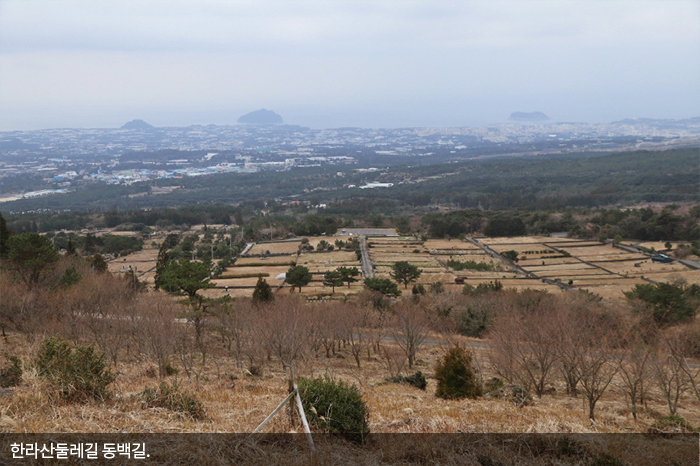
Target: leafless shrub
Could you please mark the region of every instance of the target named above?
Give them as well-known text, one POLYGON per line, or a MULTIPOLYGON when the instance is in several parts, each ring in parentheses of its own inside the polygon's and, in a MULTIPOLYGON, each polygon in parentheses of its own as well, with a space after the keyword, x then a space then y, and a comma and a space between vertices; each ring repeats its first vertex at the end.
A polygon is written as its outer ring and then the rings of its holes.
POLYGON ((175 320, 178 309, 178 305, 170 298, 160 293, 152 293, 141 297, 136 305, 136 312, 137 318, 134 324, 134 335, 140 348, 151 360, 157 364, 159 378, 163 378, 167 375, 167 369, 174 351, 175 343, 172 336, 177 333, 175 327, 179 325, 175 320))
POLYGON ((558 360, 557 341, 559 336, 553 323, 557 310, 552 300, 548 299, 537 303, 530 303, 523 308, 516 302, 511 308, 504 308, 496 319, 489 334, 493 349, 492 363, 500 375, 512 383, 516 381, 528 389, 533 389, 538 397, 542 397, 545 387, 558 360))
POLYGON ((290 380, 294 379, 294 363, 302 354, 310 336, 312 327, 311 314, 302 299, 296 296, 277 298, 275 301, 264 306, 259 306, 256 316, 254 327, 258 336, 270 353, 278 358, 284 368, 290 370, 290 380))
POLYGON ((67 332, 75 342, 83 338, 88 338, 96 343, 99 348, 113 364, 117 363, 120 351, 124 349, 132 338, 135 296, 131 291, 128 283, 112 275, 91 273, 82 278, 78 284, 64 291, 60 299, 63 305, 63 320, 68 328, 67 332))
POLYGON ((652 370, 656 384, 662 393, 667 403, 670 415, 677 414, 678 405, 681 395, 689 389, 692 385, 688 364, 683 355, 684 351, 684 341, 680 332, 673 329, 660 337, 657 347, 657 351, 651 362, 652 370))
POLYGON ((34 341, 35 337, 42 332, 46 325, 52 318, 51 311, 52 307, 46 306, 49 301, 48 292, 38 287, 32 288, 25 284, 15 281, 6 273, 0 271, 0 289, 2 293, 2 305, 0 305, 0 324, 25 335, 30 341, 34 341))
POLYGON ((690 361, 691 358, 697 358, 700 353, 700 325, 696 322, 682 326, 674 330, 678 334, 674 337, 677 342, 674 346, 674 350, 677 356, 682 362, 681 367, 685 374, 692 390, 698 400, 700 400, 700 367, 695 363, 690 361))
POLYGON ((405 353, 402 349, 389 346, 383 346, 380 351, 381 360, 390 377, 396 377, 400 376, 406 364, 407 360, 405 353))
POLYGON ((322 347, 326 358, 331 358, 331 353, 335 355, 339 329, 338 323, 340 316, 337 305, 332 304, 325 306, 315 306, 309 311, 313 316, 310 330, 309 341, 311 351, 317 356, 322 347))
POLYGON ((677 249, 673 251, 674 258, 675 257, 679 259, 686 259, 690 256, 692 255, 692 250, 688 245, 682 244, 680 245, 679 245, 677 249))
POLYGON ((198 351, 198 347, 189 327, 185 325, 176 325, 173 329, 173 335, 172 335, 175 351, 188 379, 194 377, 197 384, 199 383, 200 377, 203 371, 204 366, 197 363, 196 351, 198 351))
POLYGON ((355 360, 358 369, 362 367, 360 358, 361 354, 367 350, 371 344, 371 337, 366 333, 371 321, 370 311, 365 308, 356 308, 349 305, 345 304, 339 306, 337 311, 338 319, 339 334, 342 340, 347 342, 350 352, 355 360))
POLYGON ((231 303, 224 303, 217 306, 211 310, 216 323, 215 327, 220 337, 222 345, 230 355, 234 355, 238 367, 242 368, 242 360, 247 349, 250 349, 250 320, 254 310, 252 302, 248 300, 238 300, 231 303))

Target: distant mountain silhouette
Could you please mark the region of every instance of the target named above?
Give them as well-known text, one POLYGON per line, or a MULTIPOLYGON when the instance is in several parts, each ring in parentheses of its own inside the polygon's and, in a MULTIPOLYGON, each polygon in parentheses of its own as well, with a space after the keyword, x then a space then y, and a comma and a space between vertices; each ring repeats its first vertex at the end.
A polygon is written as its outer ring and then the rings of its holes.
POLYGON ((260 110, 251 112, 245 115, 241 116, 238 120, 239 123, 257 125, 268 125, 279 124, 283 123, 282 117, 271 110, 262 109, 260 110))
POLYGON ((545 121, 550 119, 548 116, 541 112, 537 111, 535 112, 515 112, 511 114, 509 119, 513 121, 545 121))
POLYGON ((151 125, 140 119, 135 119, 125 124, 120 128, 122 129, 133 130, 139 130, 152 129, 155 127, 151 125))

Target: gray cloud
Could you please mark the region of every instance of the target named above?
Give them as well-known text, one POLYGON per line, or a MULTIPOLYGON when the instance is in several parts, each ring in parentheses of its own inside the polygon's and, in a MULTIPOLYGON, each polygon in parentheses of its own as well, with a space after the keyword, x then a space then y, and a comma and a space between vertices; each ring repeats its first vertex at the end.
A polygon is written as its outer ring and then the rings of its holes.
POLYGON ((288 122, 318 126, 345 124, 382 126, 479 124, 505 118, 513 110, 542 110, 560 120, 609 120, 629 116, 686 117, 700 109, 700 62, 700 1, 506 1, 438 2, 432 1, 318 2, 258 1, 241 2, 101 1, 97 2, 2 0, 0 8, 0 129, 24 129, 51 126, 113 126, 137 116, 155 124, 232 123, 243 112, 263 107, 277 109, 288 122))

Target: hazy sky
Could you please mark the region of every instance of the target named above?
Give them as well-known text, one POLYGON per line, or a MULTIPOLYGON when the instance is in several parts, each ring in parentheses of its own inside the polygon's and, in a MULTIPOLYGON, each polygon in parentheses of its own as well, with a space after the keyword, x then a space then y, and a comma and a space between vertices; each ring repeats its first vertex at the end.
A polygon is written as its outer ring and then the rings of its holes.
POLYGON ((514 111, 543 111, 555 121, 607 122, 627 117, 682 118, 700 115, 700 0, 619 1, 615 0, 419 1, 232 1, 0 0, 0 130, 22 130, 57 127, 114 127, 138 117, 154 125, 233 124, 241 114, 262 108, 277 110, 287 123, 318 127, 355 126, 373 127, 478 125, 504 121, 514 111))

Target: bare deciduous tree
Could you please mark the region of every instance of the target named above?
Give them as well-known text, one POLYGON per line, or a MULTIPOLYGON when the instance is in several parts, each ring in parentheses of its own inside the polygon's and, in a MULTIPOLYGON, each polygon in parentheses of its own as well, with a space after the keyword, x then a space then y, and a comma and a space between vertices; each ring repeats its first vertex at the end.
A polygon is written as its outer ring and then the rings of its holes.
POLYGON ((557 341, 558 334, 553 323, 557 309, 552 306, 552 300, 546 300, 528 308, 519 307, 508 309, 503 309, 500 316, 495 319, 492 330, 489 334, 493 347, 493 357, 492 362, 499 373, 511 382, 516 379, 526 388, 534 390, 540 399, 544 393, 546 384, 558 360, 557 341))
POLYGON ((282 364, 284 368, 289 370, 290 384, 292 384, 295 376, 294 372, 295 362, 302 354, 310 336, 312 327, 311 312, 302 299, 295 296, 290 296, 277 299, 273 302, 263 306, 259 306, 256 316, 255 325, 256 332, 270 353, 276 356, 282 364))
POLYGON ((370 323, 370 319, 369 310, 362 308, 357 308, 347 305, 342 305, 338 310, 338 320, 340 335, 343 340, 348 342, 349 349, 357 365, 358 369, 362 367, 360 357, 363 352, 366 351, 370 344, 370 337, 366 333, 370 323))
POLYGON ((652 360, 654 353, 654 346, 647 342, 640 331, 641 322, 630 322, 624 334, 619 336, 623 342, 623 347, 616 351, 616 361, 618 373, 618 385, 630 401, 633 418, 636 422, 638 415, 638 403, 644 403, 651 375, 652 360))
POLYGON ((249 329, 250 319, 254 311, 254 307, 252 302, 248 300, 237 300, 230 303, 222 303, 212 308, 210 312, 214 317, 216 324, 216 329, 220 336, 222 345, 226 350, 228 354, 234 356, 236 360, 237 367, 242 368, 242 361, 245 351, 249 346, 250 333, 249 329))
POLYGON ((393 325, 391 331, 393 338, 404 352, 408 361, 409 368, 413 367, 418 350, 426 342, 430 329, 430 320, 426 310, 419 305, 410 301, 402 301, 393 306, 393 325))
POLYGON ((554 331, 559 336, 556 340, 556 350, 558 354, 558 362, 557 367, 565 382, 567 394, 574 396, 578 396, 578 385, 580 381, 580 373, 578 369, 582 355, 580 348, 585 342, 585 335, 580 330, 584 325, 578 322, 589 310, 592 304, 587 300, 581 298, 580 293, 574 294, 568 293, 558 299, 557 307, 559 312, 553 317, 554 331))
POLYGON ((575 330, 581 334, 580 358, 577 365, 576 370, 584 394, 587 400, 589 410, 588 415, 591 420, 595 420, 594 413, 596 405, 611 383, 617 372, 614 353, 616 339, 618 336, 596 312, 589 312, 574 320, 575 330))
POLYGON ((140 298, 137 305, 135 325, 135 338, 145 354, 158 365, 159 378, 166 377, 166 370, 175 347, 175 342, 173 336, 177 334, 176 326, 181 325, 174 320, 178 312, 178 305, 170 298, 160 293, 151 293, 140 298))
POLYGON ((651 362, 652 370, 657 386, 661 391, 667 403, 670 415, 677 414, 678 405, 681 395, 690 388, 691 383, 687 371, 685 367, 687 363, 682 355, 682 343, 679 333, 671 331, 661 337, 658 343, 657 350, 651 362))
POLYGON ((643 402, 646 392, 648 389, 647 384, 650 374, 653 351, 652 347, 640 341, 631 344, 619 352, 616 360, 620 383, 619 386, 630 400, 632 411, 632 415, 635 421, 637 420, 638 408, 638 403, 643 402))
POLYGON ((687 378, 690 387, 698 400, 700 400, 700 366, 696 363, 689 361, 689 358, 697 357, 698 352, 698 348, 697 344, 700 331, 696 322, 677 329, 678 334, 676 338, 677 342, 674 349, 675 353, 682 363, 681 368, 684 372, 687 378))

